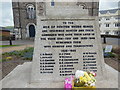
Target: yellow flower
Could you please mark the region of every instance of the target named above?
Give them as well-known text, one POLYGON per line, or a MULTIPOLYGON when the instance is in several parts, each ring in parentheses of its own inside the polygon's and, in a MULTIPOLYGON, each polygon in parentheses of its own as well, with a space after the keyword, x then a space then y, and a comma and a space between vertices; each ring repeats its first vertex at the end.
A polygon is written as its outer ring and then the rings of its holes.
POLYGON ((80 80, 82 82, 88 83, 87 82, 87 78, 86 77, 82 77, 81 75, 80 80))
POLYGON ((87 72, 84 73, 84 74, 88 81, 92 80, 91 79, 87 72))
POLYGON ((6 57, 7 60, 11 60, 13 58, 11 57, 6 57))

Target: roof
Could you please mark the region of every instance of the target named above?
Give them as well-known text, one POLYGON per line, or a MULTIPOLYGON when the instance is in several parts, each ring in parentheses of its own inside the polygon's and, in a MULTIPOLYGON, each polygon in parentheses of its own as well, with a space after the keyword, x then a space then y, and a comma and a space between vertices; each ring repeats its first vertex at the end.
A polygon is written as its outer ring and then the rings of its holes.
POLYGON ((9 32, 11 31, 9 30, 4 27, 0 27, 0 31, 4 31, 9 32))
POLYGON ((116 13, 119 9, 120 11, 120 8, 116 9, 104 10, 99 11, 101 15, 102 14, 106 14, 107 12, 112 13, 116 13))

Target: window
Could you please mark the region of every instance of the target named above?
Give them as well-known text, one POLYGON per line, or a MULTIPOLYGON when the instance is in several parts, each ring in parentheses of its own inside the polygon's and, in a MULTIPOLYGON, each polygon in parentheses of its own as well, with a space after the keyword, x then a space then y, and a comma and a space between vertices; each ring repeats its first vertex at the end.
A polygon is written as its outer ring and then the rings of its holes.
POLYGON ((109 31, 106 31, 105 34, 108 35, 109 35, 109 31))
POLYGON ((106 18, 106 20, 111 20, 108 18, 106 18))
POLYGON ((120 19, 120 16, 118 16, 114 19, 120 19))
POLYGON ((115 23, 115 27, 120 27, 120 23, 115 23))
POLYGON ((30 19, 35 19, 36 18, 35 15, 35 9, 33 5, 27 5, 27 18, 30 19))
POLYGON ((55 4, 54 0, 51 1, 51 6, 54 6, 55 4))
POLYGON ((109 27, 110 24, 106 24, 106 27, 109 27))
POLYGON ((115 31, 114 34, 116 35, 120 35, 120 31, 115 31))
POLYGON ((99 24, 99 27, 101 27, 101 24, 99 24))

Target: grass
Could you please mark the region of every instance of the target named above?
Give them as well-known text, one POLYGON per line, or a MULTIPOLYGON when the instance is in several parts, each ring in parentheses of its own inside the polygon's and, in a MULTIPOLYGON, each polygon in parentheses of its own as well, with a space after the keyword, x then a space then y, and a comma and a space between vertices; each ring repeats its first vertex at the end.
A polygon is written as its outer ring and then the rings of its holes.
POLYGON ((21 46, 19 45, 0 45, 0 47, 8 47, 17 46, 21 46))
POLYGON ((104 53, 104 57, 107 58, 115 58, 116 56, 116 54, 112 52, 106 52, 108 53, 104 53))

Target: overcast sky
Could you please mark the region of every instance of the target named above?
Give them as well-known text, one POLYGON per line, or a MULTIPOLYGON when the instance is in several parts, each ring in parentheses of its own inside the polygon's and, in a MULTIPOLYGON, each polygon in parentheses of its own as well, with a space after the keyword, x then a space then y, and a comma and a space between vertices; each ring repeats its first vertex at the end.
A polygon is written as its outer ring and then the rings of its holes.
MULTIPOLYGON (((14 25, 13 22, 13 18, 12 7, 11 0, 6 0, 10 2, 0 2, 0 12, 3 14, 0 14, 0 26, 13 26, 14 25)), ((118 8, 118 1, 120 1, 120 0, 100 0, 100 7, 99 5, 100 10, 104 10, 118 8)))

